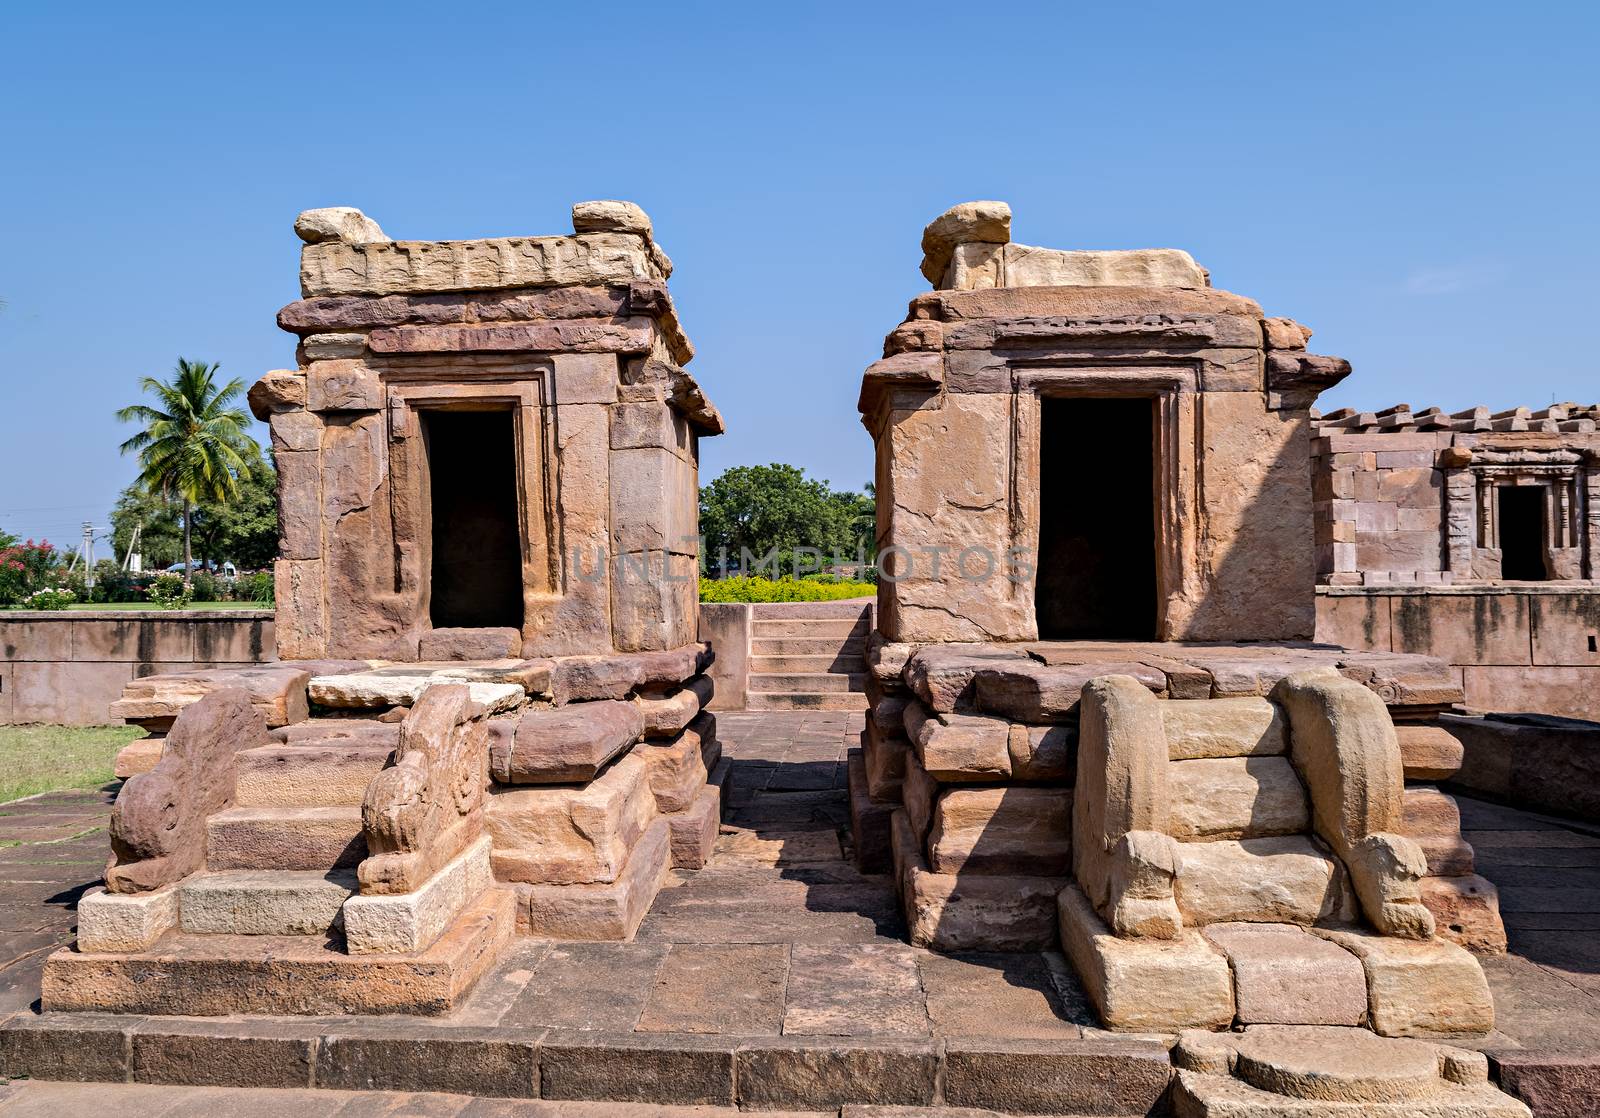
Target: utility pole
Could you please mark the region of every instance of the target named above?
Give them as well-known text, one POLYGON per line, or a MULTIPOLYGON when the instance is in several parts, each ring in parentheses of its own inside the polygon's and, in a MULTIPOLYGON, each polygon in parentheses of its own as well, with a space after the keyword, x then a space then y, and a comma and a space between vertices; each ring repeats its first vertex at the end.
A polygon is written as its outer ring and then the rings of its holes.
POLYGON ((133 529, 122 565, 122 570, 127 573, 140 573, 142 569, 142 556, 140 552, 140 547, 142 532, 142 524, 136 524, 133 529))
POLYGON ((85 521, 82 525, 83 537, 81 547, 85 565, 85 586, 91 590, 95 585, 94 576, 94 566, 93 545, 94 529, 91 522, 85 521))

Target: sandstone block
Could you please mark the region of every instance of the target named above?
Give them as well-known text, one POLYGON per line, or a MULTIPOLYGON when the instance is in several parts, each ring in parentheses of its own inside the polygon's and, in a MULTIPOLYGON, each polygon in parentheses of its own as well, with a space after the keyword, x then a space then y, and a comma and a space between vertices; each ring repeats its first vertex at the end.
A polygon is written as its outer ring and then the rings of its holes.
POLYGON ((1072 665, 1067 664, 1047 665, 1030 660, 1000 662, 976 671, 973 682, 975 704, 981 711, 1032 724, 1060 722, 1076 715, 1084 684, 1093 678, 1111 675, 1125 675, 1134 678, 1154 691, 1163 691, 1166 686, 1166 674, 1139 663, 1118 662, 1072 665))
POLYGON ((693 721, 703 708, 708 707, 713 695, 713 686, 710 676, 695 676, 682 686, 673 689, 659 688, 637 695, 634 700, 641 709, 644 719, 644 733, 646 737, 672 737, 679 733, 693 721))
POLYGON ((551 689, 558 706, 573 702, 624 698, 644 681, 644 665, 634 656, 576 656, 555 659, 551 676, 551 689))
POLYGON ((1420 881, 1422 902, 1434 916, 1438 936, 1455 943, 1478 955, 1498 956, 1505 953, 1507 946, 1506 931, 1500 914, 1498 892, 1492 882, 1477 874, 1455 876, 1429 876, 1420 881))
POLYGON ((1359 1026, 1365 1022, 1367 1007, 1365 975, 1358 959, 1347 951, 1296 926, 1283 924, 1221 923, 1205 927, 1203 937, 1226 955, 1234 975, 1237 1020, 1243 1024, 1309 1024, 1359 1026))
POLYGON ((1268 838, 1185 843, 1182 848, 1182 862, 1176 881, 1176 901, 1187 925, 1198 926, 1235 921, 1300 924, 1308 926, 1328 917, 1346 917, 1350 909, 1342 869, 1303 835, 1268 838))
POLYGON ((634 849, 621 875, 611 884, 538 885, 516 885, 519 904, 518 926, 527 934, 577 940, 623 940, 631 937, 654 899, 670 866, 670 829, 667 820, 658 818, 647 830, 634 849))
POLYGON ((279 727, 303 720, 308 715, 307 688, 309 673, 291 663, 255 665, 234 669, 215 669, 148 676, 134 679, 125 686, 121 696, 109 709, 109 717, 142 724, 163 725, 203 697, 228 689, 242 689, 270 727, 279 727))
POLYGON ((1171 799, 1171 835, 1188 842, 1301 834, 1309 829, 1309 810, 1306 792, 1288 758, 1274 756, 1220 757, 1170 762, 1168 776, 1171 799))
POLYGON ((1433 787, 1407 787, 1403 797, 1402 834, 1415 840, 1426 858, 1428 875, 1434 877, 1471 875, 1474 869, 1475 855, 1472 847, 1462 839, 1459 811, 1453 798, 1433 787))
POLYGON ((698 871, 709 860, 714 850, 720 822, 720 794, 717 788, 709 785, 701 788, 688 809, 667 816, 672 868, 698 871))
POLYGON ((131 953, 145 950, 177 925, 179 916, 179 896, 177 887, 169 886, 152 891, 135 894, 111 893, 97 887, 85 892, 77 904, 77 931, 78 951, 86 953, 131 953))
POLYGON ((972 951, 1032 951, 1053 949, 1057 941, 1053 908, 1055 895, 1066 882, 1066 878, 1000 874, 940 874, 914 868, 906 878, 909 937, 912 944, 943 952, 972 951))
POLYGON ((934 287, 941 286, 953 251, 957 245, 972 243, 1004 244, 1010 241, 1011 210, 1006 203, 998 201, 974 201, 959 204, 946 211, 926 226, 922 238, 923 259, 921 272, 934 287))
POLYGON ((927 836, 932 825, 934 808, 938 792, 938 785, 924 769, 914 754, 907 757, 901 788, 902 799, 909 829, 920 849, 927 836))
POLYGON ((303 356, 309 362, 362 357, 366 348, 366 335, 359 333, 320 333, 303 336, 301 343, 303 356))
POLYGON ((1074 782, 1076 774, 1077 727, 1054 725, 1037 726, 1011 725, 1007 742, 1012 776, 1015 780, 1074 782))
POLYGON ((1404 775, 1407 780, 1448 780, 1461 769, 1465 749, 1461 741, 1444 728, 1431 725, 1397 724, 1395 729, 1402 758, 1404 775))
POLYGON ((861 739, 865 778, 869 794, 874 801, 885 803, 899 803, 901 798, 901 784, 904 777, 910 744, 903 734, 903 721, 886 732, 874 719, 870 719, 861 739))
POLYGON ((1174 702, 1163 705, 1162 711, 1169 753, 1171 760, 1274 755, 1287 753, 1286 725, 1279 709, 1267 699, 1251 696, 1174 702))
POLYGON ((913 702, 906 707, 905 724, 906 734, 924 770, 936 780, 951 782, 995 781, 1005 779, 1011 772, 1009 739, 1011 726, 1004 719, 952 713, 935 715, 921 702, 913 702))
POLYGON ((391 732, 385 737, 328 739, 328 744, 262 745, 236 754, 237 771, 235 805, 243 807, 360 805, 369 781, 392 760, 397 726, 364 723, 391 732))
POLYGON ((205 821, 205 863, 210 870, 243 869, 331 870, 356 866, 367 854, 363 836, 361 808, 352 804, 321 807, 234 807, 211 814, 205 821))
POLYGON ((484 824, 493 844, 492 864, 496 875, 502 881, 550 884, 603 883, 615 881, 625 866, 630 853, 656 816, 656 805, 649 788, 647 767, 636 751, 618 759, 592 781, 582 786, 498 786, 491 789, 484 824))
POLYGON ((1007 874, 1060 877, 1070 873, 1072 792, 1066 788, 1015 787, 955 788, 938 795, 928 842, 928 861, 931 872, 943 874, 1007 874))
POLYGON ((421 635, 419 643, 419 657, 423 660, 496 660, 520 656, 522 641, 520 629, 507 627, 488 628, 446 628, 429 630, 421 635))
POLYGON ((361 244, 388 240, 377 223, 357 208, 340 206, 311 209, 299 213, 294 224, 294 231, 301 240, 309 244, 337 241, 349 244, 361 244))
POLYGON ((352 896, 344 903, 343 914, 347 949, 351 955, 410 954, 424 951, 440 938, 461 913, 493 885, 490 863, 490 839, 483 835, 439 869, 414 891, 397 894, 352 896))
POLYGON ((384 407, 383 385, 379 373, 356 360, 320 360, 310 363, 307 372, 307 407, 315 412, 377 411, 384 407))
POLYGON ((117 778, 125 780, 131 776, 150 771, 160 760, 164 746, 165 734, 156 734, 133 742, 118 752, 114 762, 114 774, 117 778))
MULTIPOLYGON (((310 701, 320 707, 351 710, 378 710, 394 706, 413 707, 427 688, 459 681, 454 678, 439 675, 427 668, 410 664, 337 675, 311 677, 308 689, 310 701)), ((526 694, 522 687, 514 684, 467 681, 466 685, 472 702, 490 714, 513 709, 525 700, 526 694)))
POLYGON ((1061 948, 1071 961, 1102 1021, 1110 1029, 1164 1031, 1186 1028, 1221 1028, 1231 1024, 1235 1015, 1233 983, 1226 957, 1210 946, 1200 934, 1186 931, 1175 939, 1125 938, 1114 936, 1076 884, 1067 884, 1059 893, 1057 905, 1061 948))
POLYGON ((552 784, 591 780, 604 764, 639 739, 644 727, 643 716, 634 704, 606 699, 550 709, 534 709, 523 712, 513 734, 495 733, 490 744, 490 771, 492 779, 503 784, 552 784))
POLYGON ((906 685, 935 713, 948 713, 954 711, 959 703, 971 698, 973 681, 977 672, 997 661, 1031 663, 1025 652, 1011 647, 975 644, 936 644, 917 649, 907 659, 903 674, 906 685))
POLYGON ((687 810, 708 778, 702 752, 703 743, 715 739, 715 721, 712 715, 703 715, 671 742, 646 741, 635 752, 644 762, 647 768, 649 785, 655 799, 657 810, 664 814, 687 810))
POLYGON ((347 871, 331 873, 265 869, 202 872, 179 884, 180 926, 188 934, 285 936, 323 934, 338 925, 341 908, 357 887, 355 873, 347 871))
POLYGON ((263 375, 248 391, 247 402, 254 416, 265 423, 276 413, 287 412, 305 407, 307 400, 306 377, 299 370, 274 370, 263 375))
POLYGON ((860 751, 851 751, 848 763, 848 786, 851 817, 851 834, 857 868, 864 874, 888 873, 893 871, 892 835, 891 829, 896 803, 875 802, 870 793, 866 767, 860 751))
POLYGON ((1315 933, 1354 953, 1362 963, 1366 975, 1371 1029, 1384 1036, 1415 1037, 1434 1035, 1487 1033, 1494 1025, 1494 1008, 1486 981, 1478 962, 1462 947, 1440 940, 1409 940, 1361 932, 1315 929, 1315 933))

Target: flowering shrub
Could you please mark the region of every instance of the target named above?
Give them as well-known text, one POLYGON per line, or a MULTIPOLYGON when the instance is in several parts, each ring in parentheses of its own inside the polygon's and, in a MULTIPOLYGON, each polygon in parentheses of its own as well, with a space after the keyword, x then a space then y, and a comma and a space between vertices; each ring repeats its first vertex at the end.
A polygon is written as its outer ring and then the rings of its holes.
POLYGON ((790 577, 771 579, 755 576, 733 576, 720 579, 701 578, 699 585, 701 602, 796 602, 837 600, 873 596, 877 588, 869 583, 849 581, 826 581, 819 579, 797 579, 790 577))
POLYGON ((181 575, 176 573, 162 573, 154 578, 149 585, 148 592, 150 600, 160 608, 167 609, 183 609, 193 601, 194 595, 193 587, 185 584, 181 575))
POLYGON ((71 591, 60 587, 37 589, 22 601, 23 608, 33 610, 57 610, 64 609, 75 601, 77 596, 71 591))
POLYGON ((15 605, 23 602, 35 591, 55 584, 54 574, 60 563, 59 554, 48 541, 36 542, 31 539, 22 544, 0 548, 0 605, 15 605))

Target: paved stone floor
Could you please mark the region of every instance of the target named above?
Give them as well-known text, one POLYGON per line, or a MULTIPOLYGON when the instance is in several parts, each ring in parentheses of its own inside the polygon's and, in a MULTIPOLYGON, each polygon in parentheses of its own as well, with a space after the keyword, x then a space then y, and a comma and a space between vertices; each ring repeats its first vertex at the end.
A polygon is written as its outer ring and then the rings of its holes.
MULTIPOLYGON (((624 944, 519 943, 456 1014, 427 1028, 509 1027, 682 1045, 724 1038, 766 1038, 784 1044, 843 1037, 884 1044, 986 1038, 1031 1043, 1103 1037, 1063 957, 1054 953, 946 957, 907 946, 890 879, 857 873, 850 860, 845 757, 863 716, 828 711, 719 714, 725 755, 734 760, 733 792, 715 856, 704 870, 675 879, 657 898, 633 942, 624 944)), ((1541 1052, 1600 1054, 1600 830, 1461 798, 1463 820, 1483 874, 1499 885, 1513 953, 1484 963, 1498 1002, 1499 1028, 1482 1046, 1508 1056, 1541 1052)), ((70 937, 75 898, 101 874, 109 794, 57 793, 0 807, 0 881, 0 1019, 34 1001, 44 954, 70 937)), ((386 1114, 672 1114, 672 1108, 589 1110, 575 1104, 472 1103, 458 1096, 372 1096, 359 1108, 348 1093, 293 1092, 293 1108, 272 1110, 271 1092, 236 1092, 237 1106, 217 1108, 215 1090, 120 1086, 60 1089, 31 1085, 0 1098, 0 1114, 80 1113, 100 1103, 97 1091, 129 1092, 117 1114, 229 1113, 386 1114)), ((367 1028, 417 1028, 423 1022, 405 1018, 362 1021, 367 1028)), ((333 1082, 319 1058, 316 1083, 333 1082)))

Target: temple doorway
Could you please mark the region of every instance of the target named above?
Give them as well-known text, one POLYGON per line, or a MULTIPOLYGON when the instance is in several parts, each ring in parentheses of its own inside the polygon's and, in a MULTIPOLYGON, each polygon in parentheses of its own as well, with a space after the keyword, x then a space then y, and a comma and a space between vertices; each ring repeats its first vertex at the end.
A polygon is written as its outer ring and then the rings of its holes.
POLYGON ((1101 398, 1067 397, 1041 399, 1039 549, 1035 609, 1041 639, 1154 639, 1156 635, 1155 502, 1153 477, 1155 400, 1135 397, 1101 398))
POLYGON ((523 626, 522 566, 518 509, 514 413, 509 409, 493 410, 447 410, 422 412, 422 424, 428 460, 432 531, 430 620, 435 628, 523 626))
POLYGON ((1546 490, 1541 486, 1501 486, 1497 488, 1498 504, 1498 532, 1501 551, 1501 577, 1506 580, 1541 581, 1549 578, 1545 560, 1545 542, 1548 537, 1548 526, 1546 520, 1546 490))

